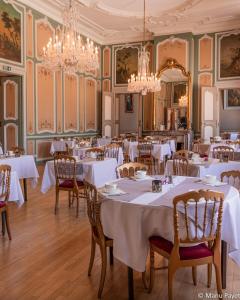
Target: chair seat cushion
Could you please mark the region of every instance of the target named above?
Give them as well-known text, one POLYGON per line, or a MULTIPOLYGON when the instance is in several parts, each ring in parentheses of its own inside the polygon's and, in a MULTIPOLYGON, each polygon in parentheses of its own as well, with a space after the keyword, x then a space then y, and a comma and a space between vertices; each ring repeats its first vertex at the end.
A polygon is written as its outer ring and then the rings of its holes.
MULTIPOLYGON (((181 260, 185 260, 198 259, 211 256, 213 255, 213 253, 208 247, 205 243, 202 243, 197 245, 186 247, 179 247, 179 251, 180 257, 181 260)), ((149 242, 156 247, 170 254, 172 250, 173 246, 173 243, 159 236, 154 236, 150 237, 149 242)))
POLYGON ((0 201, 0 208, 5 207, 6 206, 6 202, 4 201, 0 201))
MULTIPOLYGON (((74 188, 74 181, 72 180, 65 180, 59 184, 59 187, 62 188, 70 188, 68 189, 74 188)), ((77 181, 78 188, 79 187, 83 187, 84 185, 85 184, 81 181, 77 181)))

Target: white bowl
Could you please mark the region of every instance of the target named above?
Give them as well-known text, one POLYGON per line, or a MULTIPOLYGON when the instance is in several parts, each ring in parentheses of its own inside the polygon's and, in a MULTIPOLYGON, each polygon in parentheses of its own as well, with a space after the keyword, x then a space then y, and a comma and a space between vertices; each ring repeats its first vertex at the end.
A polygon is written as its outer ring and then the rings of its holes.
POLYGON ((117 189, 117 184, 115 183, 106 183, 105 186, 105 191, 108 193, 114 193, 117 189))
POLYGON ((137 178, 141 179, 146 177, 147 171, 141 170, 136 171, 136 175, 135 173, 136 178, 137 178))
POLYGON ((214 183, 217 181, 217 177, 214 175, 206 175, 203 180, 204 180, 205 183, 213 184, 214 183))

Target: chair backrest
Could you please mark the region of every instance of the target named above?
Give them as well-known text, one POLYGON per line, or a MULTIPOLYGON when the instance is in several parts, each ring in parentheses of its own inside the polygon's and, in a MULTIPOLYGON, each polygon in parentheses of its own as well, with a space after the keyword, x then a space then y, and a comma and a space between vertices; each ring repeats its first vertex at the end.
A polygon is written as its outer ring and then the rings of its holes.
POLYGON ((151 142, 147 142, 146 141, 142 142, 138 142, 138 144, 137 148, 139 153, 139 157, 147 155, 150 156, 152 155, 153 144, 151 142))
POLYGON ((104 154, 104 150, 100 148, 96 147, 92 147, 94 148, 90 148, 85 151, 86 154, 90 153, 103 154, 104 154))
POLYGON ((223 146, 217 146, 213 148, 213 158, 221 158, 223 156, 227 156, 229 160, 234 160, 234 149, 232 147, 221 145, 223 146))
POLYGON ((106 145, 105 148, 105 157, 116 158, 118 162, 119 153, 119 150, 120 146, 116 143, 111 143, 113 144, 106 145))
POLYGON ((14 154, 17 155, 24 155, 25 151, 24 148, 17 146, 14 147, 10 150, 14 151, 14 154))
POLYGON ((176 156, 176 154, 173 158, 173 173, 174 175, 183 176, 188 176, 188 171, 189 167, 188 160, 187 158, 180 156, 176 156))
POLYGON ((230 185, 234 186, 236 188, 240 191, 240 171, 236 170, 229 170, 231 171, 222 172, 221 175, 221 180, 222 182, 226 182, 230 185))
POLYGON ((67 155, 73 155, 73 149, 69 147, 68 143, 65 143, 66 151, 67 155))
POLYGON ((132 163, 126 163, 122 165, 117 167, 117 176, 121 178, 128 177, 132 177, 134 176, 136 171, 140 170, 144 170, 148 171, 148 166, 145 165, 145 164, 134 162, 130 162, 132 163))
POLYGON ((173 199, 174 211, 173 221, 174 223, 174 247, 178 249, 180 244, 191 244, 208 242, 215 246, 220 244, 221 229, 223 208, 224 193, 207 190, 201 190, 197 191, 193 191, 177 196, 173 199))
POLYGON ((76 184, 76 160, 74 157, 66 155, 58 155, 54 156, 54 167, 55 171, 56 183, 57 185, 59 182, 59 180, 73 180, 76 184))
POLYGON ((96 187, 93 185, 84 180, 85 193, 87 201, 87 212, 92 231, 92 233, 96 239, 103 243, 105 243, 105 239, 101 222, 100 212, 101 208, 101 201, 99 201, 98 197, 98 193, 96 187))
POLYGON ((10 182, 11 170, 11 166, 7 165, 0 165, 0 200, 3 201, 7 202, 9 197, 10 189, 10 182))
POLYGON ((65 155, 67 156, 69 154, 68 151, 55 151, 54 154, 54 156, 65 155))
POLYGON ((175 156, 180 157, 180 156, 185 158, 190 159, 193 153, 192 151, 186 150, 179 150, 175 152, 175 156))

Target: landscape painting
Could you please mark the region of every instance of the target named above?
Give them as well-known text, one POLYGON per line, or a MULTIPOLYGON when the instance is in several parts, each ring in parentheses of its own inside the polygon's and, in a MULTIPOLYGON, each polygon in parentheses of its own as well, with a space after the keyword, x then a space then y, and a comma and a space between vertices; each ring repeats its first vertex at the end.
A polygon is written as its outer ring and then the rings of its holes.
POLYGON ((21 56, 22 58, 21 51, 21 13, 19 12, 10 4, 5 3, 3 0, 0 0, 0 59, 4 59, 16 62, 21 63, 21 56))
POLYGON ((115 53, 115 67, 116 65, 115 84, 118 85, 125 85, 128 83, 128 79, 129 79, 132 73, 137 74, 138 70, 138 49, 136 48, 129 47, 125 48, 117 49, 115 53))
POLYGON ((224 36, 219 40, 219 44, 220 50, 219 48, 220 62, 220 79, 233 78, 239 78, 240 76, 240 33, 236 34, 232 34, 224 36))
POLYGON ((224 90, 224 109, 233 110, 239 110, 240 108, 240 88, 237 88, 233 89, 228 89, 224 90))

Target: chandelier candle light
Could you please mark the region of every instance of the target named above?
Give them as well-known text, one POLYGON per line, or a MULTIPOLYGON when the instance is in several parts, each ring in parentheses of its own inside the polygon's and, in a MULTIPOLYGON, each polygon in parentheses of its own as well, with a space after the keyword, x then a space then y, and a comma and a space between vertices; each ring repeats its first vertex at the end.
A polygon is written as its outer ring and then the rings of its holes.
POLYGON ((138 75, 132 74, 130 78, 129 80, 128 78, 128 91, 134 93, 142 93, 140 94, 145 95, 149 92, 156 92, 161 90, 161 82, 159 78, 157 78, 157 74, 150 73, 149 71, 149 67, 150 55, 145 46, 146 23, 145 10, 145 0, 144 1, 144 8, 143 29, 143 45, 142 45, 138 55, 138 75))
POLYGON ((184 95, 180 97, 179 100, 179 106, 182 107, 187 107, 188 103, 188 99, 187 95, 184 95))
POLYGON ((57 70, 62 70, 68 73, 83 72, 89 72, 94 71, 99 68, 98 48, 94 46, 94 43, 87 38, 85 43, 82 38, 78 32, 78 14, 79 16, 78 6, 70 0, 68 8, 63 10, 63 25, 61 29, 57 29, 55 33, 54 38, 50 38, 48 44, 43 49, 43 61, 46 66, 52 69, 57 70))

